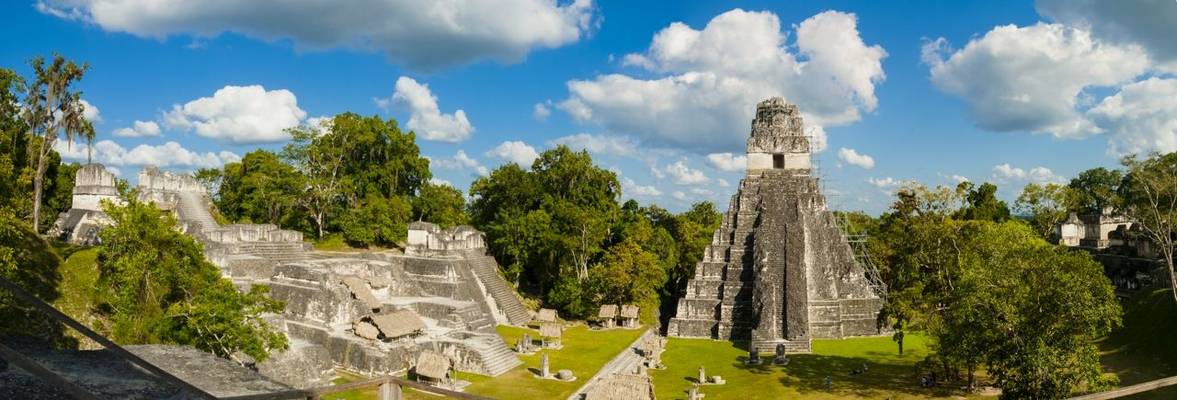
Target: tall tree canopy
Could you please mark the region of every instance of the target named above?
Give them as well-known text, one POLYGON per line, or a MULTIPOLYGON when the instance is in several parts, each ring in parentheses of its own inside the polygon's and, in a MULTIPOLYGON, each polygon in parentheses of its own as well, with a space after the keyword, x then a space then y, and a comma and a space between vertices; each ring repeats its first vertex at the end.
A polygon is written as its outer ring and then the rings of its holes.
POLYGON ((1174 298, 1177 302, 1177 274, 1174 265, 1174 254, 1177 249, 1177 152, 1166 154, 1153 154, 1143 160, 1132 157, 1124 158, 1123 163, 1129 171, 1120 190, 1120 195, 1123 211, 1129 215, 1152 244, 1167 267, 1174 298))
POLYGON ((192 238, 177 231, 175 218, 160 211, 152 203, 140 203, 135 192, 124 195, 125 206, 118 206, 108 203, 103 208, 115 224, 101 231, 98 260, 101 297, 111 321, 113 339, 124 344, 159 343, 187 344, 225 357, 234 358, 241 352, 261 361, 273 350, 287 347, 286 337, 261 319, 261 314, 281 312, 285 305, 266 296, 269 287, 255 285, 246 293, 239 292, 233 283, 222 277, 219 270, 205 259, 201 246, 192 238))
POLYGON ((1069 182, 1068 186, 1076 192, 1077 198, 1077 211, 1084 213, 1101 213, 1105 208, 1118 206, 1119 200, 1119 190, 1123 177, 1122 172, 1114 169, 1110 170, 1103 167, 1098 167, 1083 171, 1069 182))
POLYGON ((79 65, 57 54, 47 65, 42 57, 34 57, 30 62, 34 72, 34 78, 27 88, 23 111, 23 118, 31 135, 39 139, 39 144, 34 157, 36 165, 33 176, 33 198, 32 223, 35 230, 40 231, 41 211, 46 172, 53 154, 54 143, 58 140, 59 135, 63 135, 67 141, 72 143, 75 137, 80 137, 92 142, 94 135, 93 125, 84 118, 84 106, 81 99, 81 92, 71 89, 72 85, 81 79, 87 68, 85 64, 79 65))

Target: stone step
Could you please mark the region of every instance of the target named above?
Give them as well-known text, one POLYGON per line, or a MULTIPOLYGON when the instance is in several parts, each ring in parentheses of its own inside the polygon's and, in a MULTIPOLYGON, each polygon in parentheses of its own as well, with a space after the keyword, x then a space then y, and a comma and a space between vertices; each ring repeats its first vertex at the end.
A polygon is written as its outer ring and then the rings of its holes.
POLYGON ((514 291, 498 272, 497 264, 491 256, 470 258, 468 262, 475 274, 492 297, 502 312, 506 314, 507 320, 513 325, 522 325, 527 323, 531 318, 514 291))

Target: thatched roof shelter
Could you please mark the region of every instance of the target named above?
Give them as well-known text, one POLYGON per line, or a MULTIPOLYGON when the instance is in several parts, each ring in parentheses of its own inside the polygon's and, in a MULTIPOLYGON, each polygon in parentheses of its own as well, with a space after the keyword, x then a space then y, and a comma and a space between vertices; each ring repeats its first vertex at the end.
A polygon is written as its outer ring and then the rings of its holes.
POLYGON ((551 323, 545 323, 540 326, 540 336, 547 338, 562 338, 562 328, 559 324, 551 323))
POLYGON ((427 350, 421 352, 418 357, 414 372, 419 376, 435 380, 443 380, 447 377, 450 367, 450 361, 445 355, 427 350))
POLYGON ((654 393, 654 387, 650 377, 642 375, 613 373, 603 378, 601 382, 596 385, 586 393, 585 400, 652 400, 655 398, 654 393))
POLYGON ((613 304, 609 304, 607 305, 603 305, 601 306, 598 314, 598 318, 603 319, 611 319, 615 318, 618 314, 618 306, 613 304))
POLYGON ((556 310, 553 309, 541 308, 537 314, 536 319, 541 322, 556 322, 558 317, 556 310))
POLYGON ((628 304, 621 307, 621 317, 628 319, 637 319, 639 314, 639 307, 635 305, 628 304))
POLYGON ((370 309, 377 309, 381 307, 382 303, 374 297, 367 283, 355 276, 347 276, 342 279, 342 283, 347 286, 353 297, 361 301, 370 309))
POLYGON ((386 339, 394 339, 409 335, 415 334, 426 329, 426 325, 424 323, 416 313, 410 310, 396 310, 389 313, 373 315, 368 317, 386 339))

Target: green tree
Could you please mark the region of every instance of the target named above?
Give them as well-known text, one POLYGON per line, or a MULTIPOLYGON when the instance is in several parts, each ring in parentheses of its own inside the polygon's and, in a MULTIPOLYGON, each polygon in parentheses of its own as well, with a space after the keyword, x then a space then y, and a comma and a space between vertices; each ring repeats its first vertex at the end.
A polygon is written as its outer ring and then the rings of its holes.
MULTIPOLYGON (((62 261, 49 244, 16 218, 9 210, 0 209, 0 277, 14 283, 45 302, 52 302, 60 296, 57 287, 61 279, 58 269, 62 261)), ((15 297, 6 290, 0 290, 0 321, 7 321, 0 325, 0 336, 27 336, 41 338, 58 347, 72 347, 76 345, 75 341, 66 336, 64 326, 15 297)))
POLYGON ((468 220, 465 210, 465 199, 461 191, 451 186, 444 184, 427 183, 420 187, 419 192, 413 199, 413 219, 432 222, 444 228, 467 224, 468 220))
POLYGON ((72 142, 77 135, 92 141, 94 133, 93 126, 84 117, 84 109, 80 92, 71 90, 71 85, 81 79, 87 68, 85 64, 80 66, 57 54, 47 66, 43 58, 37 57, 31 60, 35 78, 28 88, 23 113, 30 135, 41 139, 36 154, 36 166, 33 177, 33 198, 32 225, 36 231, 40 232, 41 211, 44 180, 54 144, 60 135, 64 135, 67 142, 72 142))
POLYGON ((288 130, 293 140, 283 148, 282 158, 293 166, 305 179, 295 202, 307 212, 315 227, 316 237, 322 238, 326 227, 328 214, 337 208, 343 197, 343 188, 349 186, 351 181, 343 172, 349 153, 349 144, 352 140, 351 130, 341 129, 337 131, 331 128, 304 125, 288 130))
POLYGON ((1041 237, 1045 238, 1051 235, 1056 225, 1066 219, 1069 211, 1077 208, 1078 199, 1077 193, 1070 187, 1052 183, 1044 184, 1030 183, 1025 186, 1016 201, 1014 207, 1018 214, 1027 219, 1041 237))
POLYGON ((970 220, 987 220, 997 222, 1002 222, 1010 218, 1010 211, 1005 202, 996 198, 997 186, 987 182, 979 186, 975 186, 968 182, 962 182, 957 189, 964 192, 965 206, 957 214, 957 219, 970 220))
POLYGON ((220 271, 205 259, 200 245, 193 239, 177 232, 175 218, 162 212, 152 204, 139 202, 134 191, 124 196, 125 206, 118 206, 107 203, 103 208, 115 224, 101 231, 98 261, 100 273, 99 282, 105 309, 112 323, 112 338, 124 344, 163 343, 187 344, 234 360, 236 352, 242 352, 260 361, 265 359, 271 350, 287 347, 286 337, 272 328, 262 319, 261 314, 281 312, 285 305, 264 295, 269 288, 254 285, 248 293, 239 293, 231 282, 221 277, 220 271))
POLYGON ((384 246, 390 246, 404 240, 407 235, 407 226, 412 214, 411 204, 407 196, 396 196, 389 199, 375 193, 367 195, 356 207, 351 208, 337 220, 344 239, 353 245, 364 247, 375 245, 384 246))
POLYGON ((1177 152, 1162 155, 1154 153, 1144 160, 1129 156, 1122 161, 1129 172, 1121 188, 1123 211, 1133 219, 1144 234, 1151 242, 1167 266, 1174 298, 1177 302, 1177 272, 1174 267, 1174 254, 1177 249, 1177 175, 1177 152))
POLYGON ((607 304, 640 304, 642 309, 651 311, 658 305, 658 289, 662 287, 666 280, 666 272, 660 264, 656 254, 643 248, 636 238, 630 238, 610 247, 599 264, 592 267, 590 279, 597 290, 599 297, 594 305, 607 304))
POLYGON ((296 213, 298 197, 306 179, 293 168, 282 162, 276 154, 265 150, 256 150, 246 154, 240 161, 226 164, 223 168, 223 176, 219 193, 217 207, 228 218, 235 221, 246 221, 260 223, 270 223, 285 227, 294 227, 302 221, 296 213))
MULTIPOLYGON (((696 264, 701 261, 706 248, 711 242, 714 232, 719 226, 721 222, 721 215, 716 209, 714 203, 703 201, 692 205, 690 209, 680 214, 673 216, 667 223, 669 227, 668 231, 672 236, 678 247, 678 262, 668 275, 670 287, 668 291, 675 297, 681 297, 685 292, 686 286, 690 278, 694 277, 696 264)), ((652 211, 658 214, 658 209, 652 211)))
POLYGON ((1120 199, 1118 195, 1123 175, 1119 170, 1110 170, 1102 167, 1085 170, 1070 181, 1068 186, 1077 193, 1077 209, 1071 211, 1087 213, 1099 213, 1109 207, 1117 207, 1120 199))

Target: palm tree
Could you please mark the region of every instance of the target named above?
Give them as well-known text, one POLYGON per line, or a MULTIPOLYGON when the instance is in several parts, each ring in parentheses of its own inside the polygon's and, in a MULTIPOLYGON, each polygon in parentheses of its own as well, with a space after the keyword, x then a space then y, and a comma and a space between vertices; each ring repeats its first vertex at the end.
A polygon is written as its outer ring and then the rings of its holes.
POLYGON ((93 126, 84 118, 84 106, 81 100, 81 92, 70 91, 70 85, 80 79, 88 68, 86 64, 79 65, 59 55, 55 55, 53 61, 47 65, 42 57, 35 57, 30 62, 35 74, 34 81, 28 88, 23 116, 29 128, 30 135, 41 140, 36 152, 37 166, 34 179, 33 229, 39 233, 43 183, 47 159, 60 133, 64 133, 67 142, 72 143, 76 134, 92 141, 94 134, 93 126))

